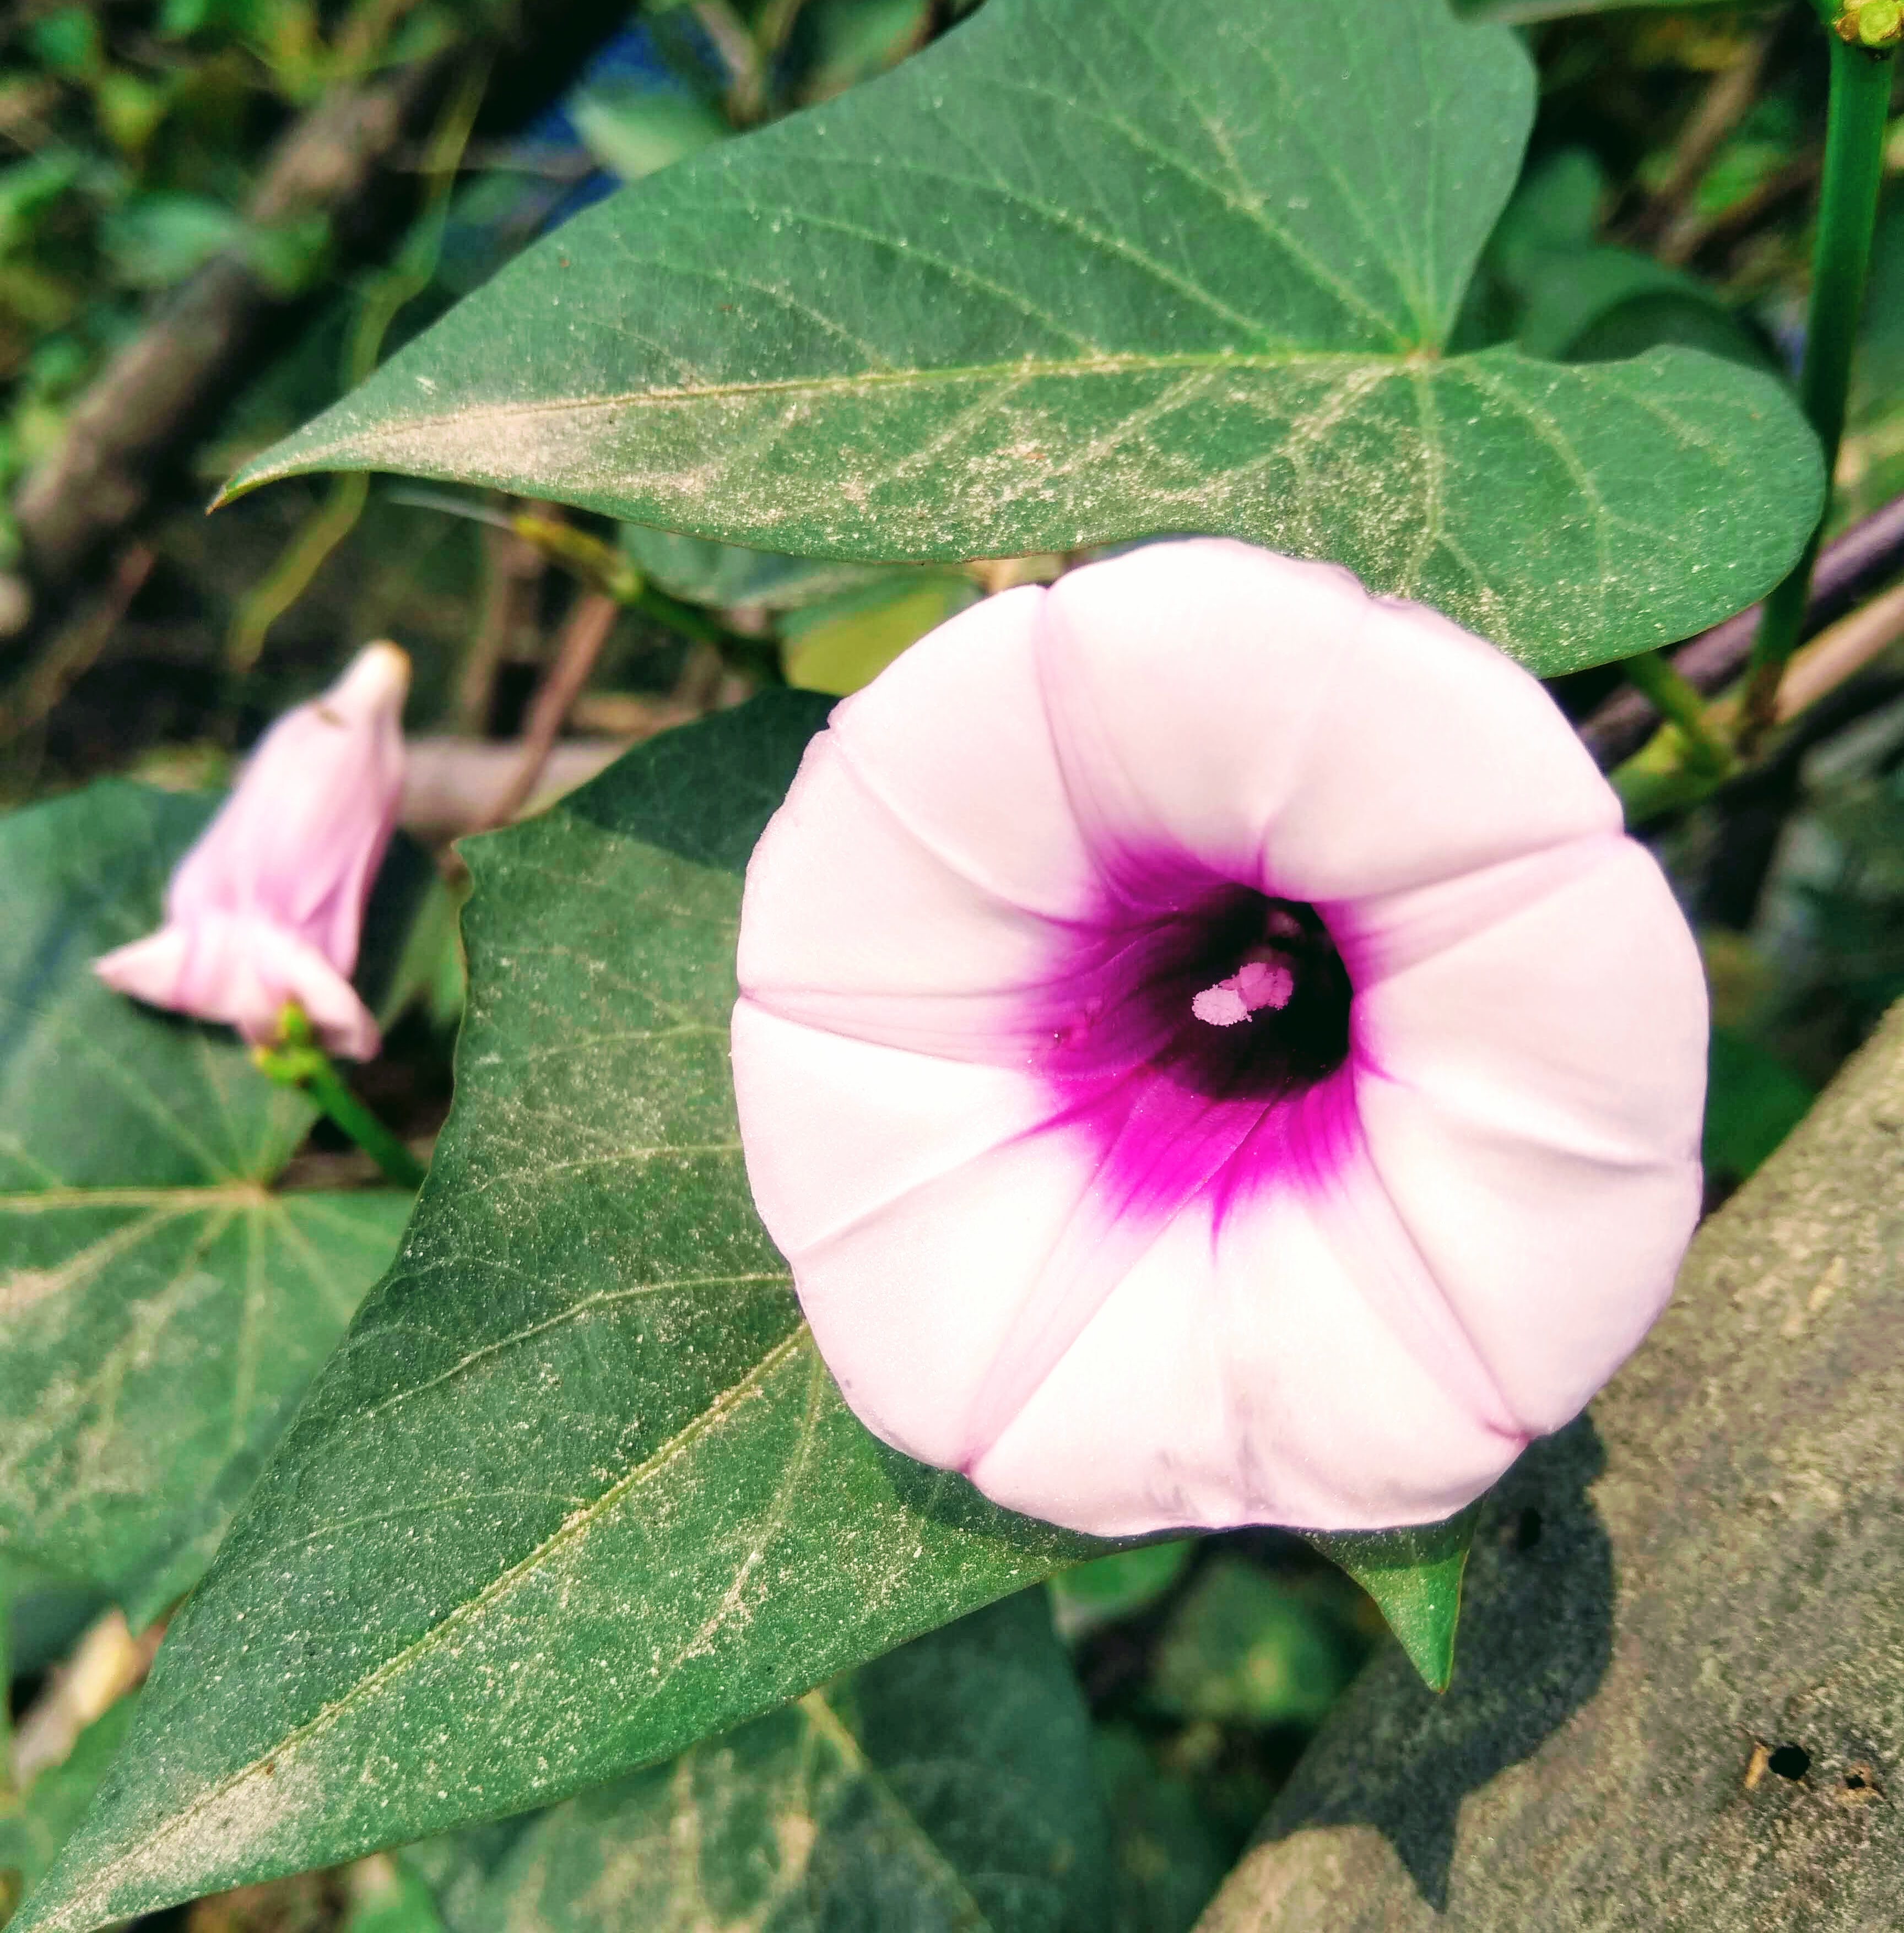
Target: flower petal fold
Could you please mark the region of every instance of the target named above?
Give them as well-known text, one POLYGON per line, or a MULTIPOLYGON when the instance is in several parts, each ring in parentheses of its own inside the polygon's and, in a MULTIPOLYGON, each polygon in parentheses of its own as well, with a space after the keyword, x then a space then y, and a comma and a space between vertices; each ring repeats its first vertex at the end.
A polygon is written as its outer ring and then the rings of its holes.
POLYGON ((1354 1188, 1327 1201, 1282 1194, 1213 1228, 1208 1215, 1181 1216, 1123 1279, 1041 1387, 970 1473, 985 1493, 1005 1505, 1106 1535, 1138 1535, 1163 1526, 1262 1523, 1335 1529, 1379 1529, 1446 1517, 1499 1475, 1526 1441, 1463 1402, 1426 1367, 1369 1295, 1369 1282, 1411 1266, 1404 1251, 1380 1253, 1379 1228, 1359 1225, 1354 1188))
POLYGON ((1358 996, 1358 1024, 1374 1068, 1358 1081, 1358 1106, 1374 1166, 1415 1240, 1527 1429, 1544 1432, 1568 1421, 1630 1351, 1665 1304, 1701 1202, 1698 1132, 1707 1039, 1707 997, 1698 952, 1652 857, 1629 840, 1593 841, 1593 863, 1505 918, 1478 918, 1493 883, 1485 876, 1426 889, 1408 911, 1394 904, 1364 909, 1369 924, 1466 924, 1466 933, 1358 996))
POLYGON ((350 985, 320 952, 268 919, 206 908, 189 921, 175 921, 95 961, 95 972, 113 989, 159 1007, 231 1025, 248 1042, 264 1045, 275 1039, 284 1006, 293 1001, 305 1011, 320 1042, 331 1052, 356 1060, 374 1059, 381 1043, 377 1024, 350 985))
POLYGON ((1280 896, 1325 901, 1425 883, 1579 836, 1621 831, 1617 803, 1564 719, 1525 673, 1493 648, 1421 607, 1372 599, 1339 567, 1295 563, 1226 540, 1149 546, 1060 580, 1039 643, 1051 714, 1075 798, 1102 845, 1150 850, 1162 839, 1280 896))

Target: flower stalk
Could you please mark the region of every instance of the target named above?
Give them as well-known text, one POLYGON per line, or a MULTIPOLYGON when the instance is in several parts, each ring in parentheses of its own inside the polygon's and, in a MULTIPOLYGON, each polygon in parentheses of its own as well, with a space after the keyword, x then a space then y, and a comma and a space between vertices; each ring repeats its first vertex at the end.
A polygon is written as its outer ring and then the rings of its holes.
POLYGON ((1658 651, 1647 651, 1626 660, 1622 667, 1629 681, 1679 733, 1685 748, 1684 762, 1690 774, 1714 783, 1722 783, 1739 769, 1738 757, 1704 696, 1658 651))
POLYGON ((401 1140, 350 1090, 317 1042, 307 1015, 294 1003, 288 1003, 281 1014, 278 1041, 254 1048, 253 1061, 272 1081, 304 1092, 350 1141, 370 1157, 393 1185, 413 1192, 420 1187, 427 1172, 401 1140))
MULTIPOLYGON (((1899 8, 1889 0, 1848 0, 1831 20, 1830 103, 1800 392, 1802 405, 1822 445, 1827 479, 1834 471, 1844 424, 1851 363, 1867 278, 1883 163, 1884 143, 1895 53, 1899 35, 1899 8)), ((1738 742, 1749 755, 1773 721, 1783 669, 1799 642, 1813 566, 1823 528, 1823 517, 1796 565, 1768 597, 1752 654, 1738 742)))

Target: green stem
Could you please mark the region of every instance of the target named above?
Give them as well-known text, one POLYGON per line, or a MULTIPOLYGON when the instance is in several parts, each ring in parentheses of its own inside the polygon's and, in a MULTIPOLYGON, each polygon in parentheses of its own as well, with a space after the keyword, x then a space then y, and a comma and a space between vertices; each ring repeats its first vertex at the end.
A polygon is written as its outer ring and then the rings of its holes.
MULTIPOLYGON (((425 205, 392 266, 371 279, 362 293, 343 361, 341 392, 347 393, 367 379, 379 363, 387 330, 399 314, 433 280, 447 222, 450 199, 487 82, 487 62, 469 68, 445 109, 426 149, 425 205)), ((226 668, 234 675, 247 674, 256 663, 271 628, 305 593, 321 567, 356 527, 368 500, 368 473, 358 471, 335 478, 324 503, 301 528, 266 575, 240 602, 227 638, 226 668)))
POLYGON ((303 1091, 350 1141, 371 1158, 387 1178, 397 1186, 414 1192, 422 1186, 426 1171, 402 1142, 347 1087, 335 1066, 317 1042, 307 1015, 294 1003, 287 1004, 281 1015, 277 1043, 255 1048, 252 1057, 257 1066, 273 1081, 303 1091))
MULTIPOLYGON (((1833 32, 1830 35, 1830 80, 1827 128, 1800 387, 1801 404, 1822 445, 1827 485, 1834 470, 1844 425, 1852 358, 1863 302, 1880 185, 1893 68, 1893 56, 1848 44, 1833 32)), ((1768 597, 1753 649, 1743 735, 1748 742, 1770 725, 1782 667, 1800 642, 1812 571, 1823 528, 1823 516, 1796 566, 1768 597)))
POLYGON ((648 585, 632 601, 633 608, 666 627, 697 641, 714 645, 729 664, 753 673, 767 684, 784 684, 785 680, 776 638, 747 636, 731 629, 711 612, 682 601, 648 585))
POLYGON ((426 1171, 402 1141, 350 1090, 332 1063, 320 1056, 320 1064, 310 1067, 300 1084, 325 1114, 356 1145, 371 1156, 387 1178, 396 1186, 413 1192, 422 1186, 426 1171))
POLYGON ((1737 765, 1732 748, 1715 726, 1703 695, 1659 651, 1648 651, 1625 660, 1621 666, 1629 681, 1665 719, 1677 727, 1693 757, 1688 760, 1717 775, 1728 775, 1737 765))

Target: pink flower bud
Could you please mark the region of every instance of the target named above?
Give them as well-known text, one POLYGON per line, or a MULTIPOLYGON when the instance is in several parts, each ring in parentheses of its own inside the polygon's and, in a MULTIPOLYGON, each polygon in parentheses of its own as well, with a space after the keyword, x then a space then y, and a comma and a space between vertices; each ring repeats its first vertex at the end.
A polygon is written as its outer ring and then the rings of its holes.
POLYGON ((328 1050, 355 1060, 372 1058, 380 1045, 377 1027, 350 985, 366 900, 394 825, 402 786, 402 711, 409 679, 408 659, 396 645, 377 643, 362 651, 329 692, 287 713, 260 741, 234 792, 173 873, 166 896, 166 923, 158 932, 101 957, 94 969, 109 986, 153 1005, 230 1024, 254 1044, 275 1039, 284 1006, 296 1003, 328 1050))
POLYGON ((1527 1443, 1573 1417, 1635 1345, 1664 1303, 1696 1214, 1707 1014, 1698 951, 1658 867, 1623 831, 1617 800, 1539 684, 1496 651, 1427 609, 1369 597, 1347 573, 1214 540, 1160 544, 982 603, 922 641, 832 715, 752 859, 743 906, 732 1048, 742 1137, 754 1195, 846 1400, 887 1441, 1036 1517, 1107 1535, 1255 1522, 1344 1531, 1436 1520, 1479 1495, 1527 1443))

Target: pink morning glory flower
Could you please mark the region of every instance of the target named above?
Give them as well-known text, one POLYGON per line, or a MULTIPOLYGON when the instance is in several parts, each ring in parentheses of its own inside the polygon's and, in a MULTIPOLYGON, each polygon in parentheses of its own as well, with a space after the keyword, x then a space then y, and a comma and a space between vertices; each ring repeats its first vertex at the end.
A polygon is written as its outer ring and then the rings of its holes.
POLYGON ((326 1048, 354 1060, 373 1058, 380 1045, 377 1027, 351 986, 365 902, 396 819, 404 772, 400 718, 410 675, 408 657, 393 645, 376 644, 362 651, 329 692, 287 713, 260 741, 236 790, 173 873, 167 891, 164 924, 155 933, 101 957, 94 969, 109 986, 151 1004, 230 1025, 254 1044, 274 1041, 287 1003, 301 1007, 326 1048))
POLYGON ((1635 1345, 1662 1306, 1697 1213, 1707 1012, 1696 946, 1656 863, 1624 834, 1616 799, 1539 683, 1496 650, 1427 609, 1369 597, 1345 571, 1202 539, 1154 546, 985 601, 942 627, 832 714, 752 858, 743 906, 732 1048, 745 1155, 756 1199, 846 1401, 880 1438, 1023 1512, 1105 1535, 1256 1522, 1340 1531, 1437 1520, 1479 1495, 1529 1441, 1572 1418, 1635 1345))

